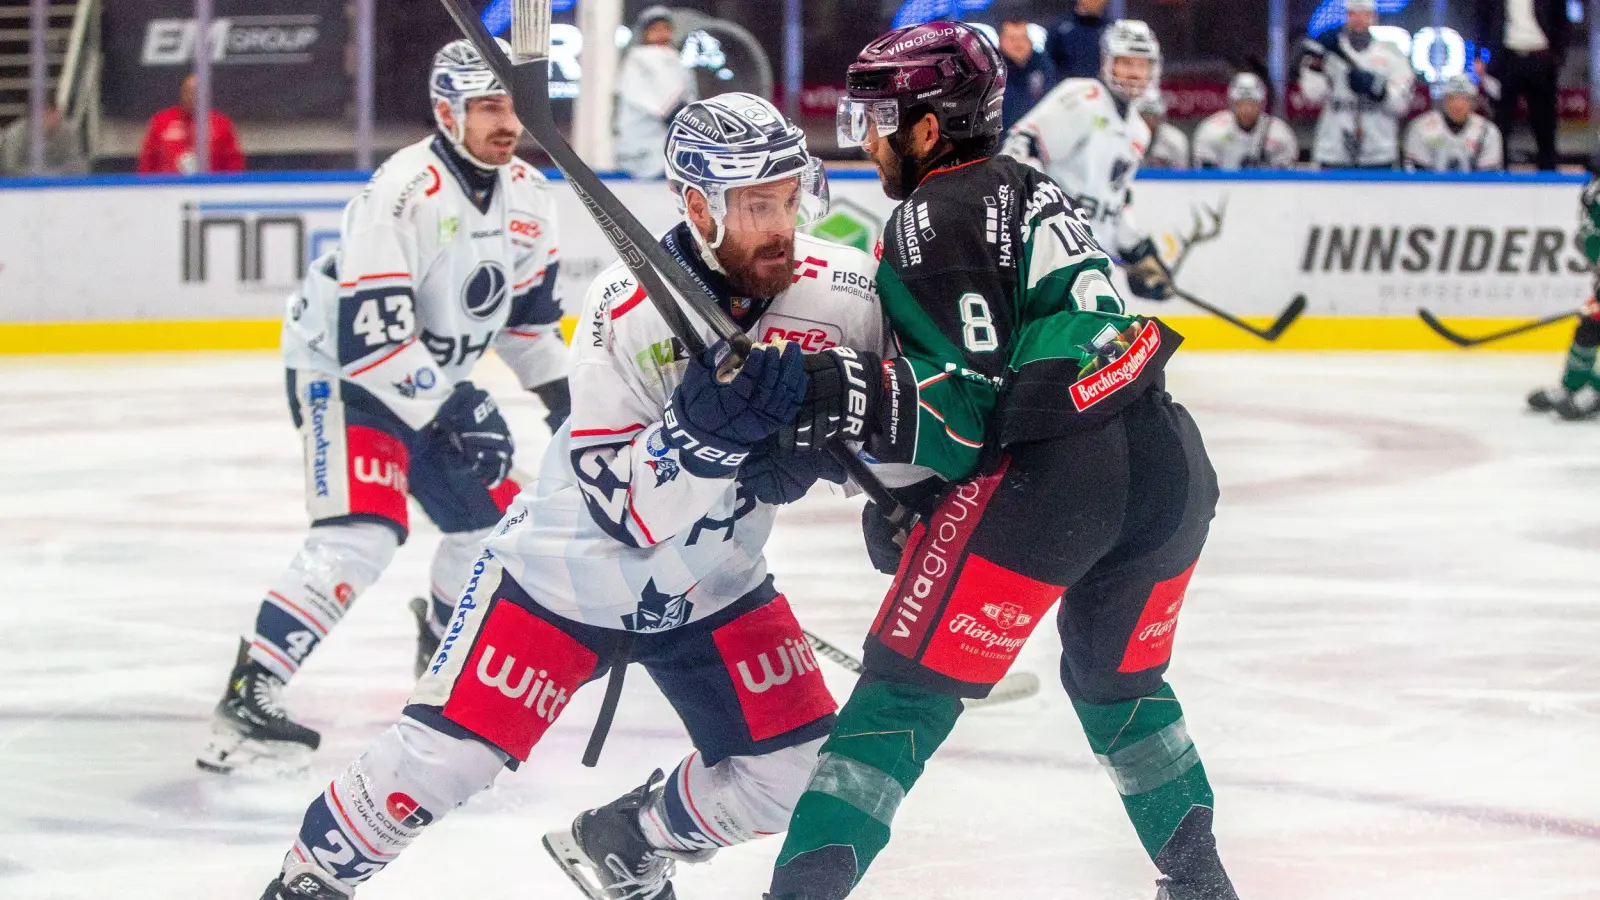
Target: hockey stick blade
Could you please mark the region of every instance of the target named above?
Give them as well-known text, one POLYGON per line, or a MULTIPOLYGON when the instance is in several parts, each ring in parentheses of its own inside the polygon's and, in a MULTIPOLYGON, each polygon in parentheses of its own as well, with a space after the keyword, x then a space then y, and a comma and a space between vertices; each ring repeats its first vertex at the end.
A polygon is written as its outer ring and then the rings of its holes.
POLYGON ((1268 329, 1260 329, 1214 305, 1181 289, 1175 289, 1174 294, 1182 299, 1223 320, 1265 341, 1274 342, 1300 317, 1307 305, 1307 301, 1304 295, 1296 295, 1274 323, 1268 329))
POLYGON ((1419 316, 1429 328, 1446 340, 1462 348, 1471 348, 1532 331, 1573 318, 1578 313, 1565 313, 1536 320, 1504 330, 1476 337, 1465 336, 1447 326, 1430 311, 1424 308, 1418 310, 1419 316))

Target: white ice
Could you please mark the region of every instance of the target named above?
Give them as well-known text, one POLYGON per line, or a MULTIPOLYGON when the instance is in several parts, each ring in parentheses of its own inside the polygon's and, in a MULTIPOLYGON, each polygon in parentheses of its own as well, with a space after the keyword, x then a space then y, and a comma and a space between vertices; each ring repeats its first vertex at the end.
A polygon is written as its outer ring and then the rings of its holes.
MULTIPOLYGON (((1198 418, 1224 483, 1223 505, 1185 607, 1171 676, 1216 789, 1220 847, 1245 900, 1593 900, 1600 887, 1600 423, 1563 424, 1522 411, 1525 389, 1554 378, 1558 358, 1487 355, 1190 355, 1177 358, 1170 387, 1198 418)), ((241 630, 249 627, 261 592, 297 548, 304 527, 298 447, 285 413, 281 373, 272 354, 6 360, 0 374, 0 898, 7 900, 255 900, 277 866, 306 804, 399 710, 407 692, 413 634, 405 600, 422 589, 434 531, 425 525, 289 690, 292 710, 326 737, 311 774, 295 781, 252 782, 207 776, 192 766, 241 630)), ((1033 700, 967 714, 898 814, 894 839, 855 896, 915 900, 1148 900, 1155 875, 1053 677, 1058 641, 1042 627, 1018 664, 1045 677, 1046 693, 1033 700)), ((689 745, 648 678, 633 676, 600 767, 577 763, 601 691, 584 692, 521 771, 436 825, 362 892, 362 899, 562 900, 576 895, 537 845, 541 834, 678 761, 689 745)), ((770 552, 779 583, 810 628, 855 647, 885 588, 859 547, 855 502, 815 496, 783 513, 770 552)), ((776 839, 730 851, 679 878, 683 900, 759 897, 779 844, 776 839)), ((507 400, 528 466, 544 441, 539 407, 495 364, 481 378, 507 400)), ((843 698, 852 678, 830 667, 829 684, 843 698)))

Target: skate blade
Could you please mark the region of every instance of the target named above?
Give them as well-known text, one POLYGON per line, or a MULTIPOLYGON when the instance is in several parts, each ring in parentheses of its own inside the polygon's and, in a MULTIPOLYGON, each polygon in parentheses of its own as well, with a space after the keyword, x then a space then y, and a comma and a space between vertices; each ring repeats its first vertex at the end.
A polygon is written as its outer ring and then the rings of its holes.
POLYGON ((302 775, 309 769, 312 751, 304 745, 287 742, 253 740, 224 725, 214 725, 210 740, 197 756, 195 761, 197 768, 210 773, 261 778, 287 778, 302 775))
POLYGON ((570 828, 547 833, 543 839, 543 845, 552 858, 579 890, 590 900, 610 900, 604 889, 593 877, 594 865, 574 840, 570 828))

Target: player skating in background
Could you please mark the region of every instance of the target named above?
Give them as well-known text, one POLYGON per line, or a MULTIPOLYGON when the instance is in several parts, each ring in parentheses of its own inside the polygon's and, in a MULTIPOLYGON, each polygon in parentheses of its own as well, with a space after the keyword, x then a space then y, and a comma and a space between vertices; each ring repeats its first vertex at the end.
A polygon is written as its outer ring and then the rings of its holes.
MULTIPOLYGON (((819 477, 843 482, 843 471, 826 455, 776 456, 771 435, 794 418, 810 379, 826 384, 834 356, 809 377, 801 350, 853 345, 882 353, 886 337, 869 254, 796 233, 797 218, 812 219, 826 207, 821 167, 806 151, 804 134, 766 101, 743 93, 692 103, 675 119, 667 144, 669 179, 687 219, 663 237, 663 247, 751 333, 766 342, 728 383, 716 376, 715 348, 692 359, 621 262, 601 274, 588 293, 572 348, 573 414, 546 454, 539 478, 517 499, 487 544, 445 639, 397 723, 376 740, 311 806, 268 898, 342 898, 396 857, 427 826, 488 786, 501 769, 522 762, 581 685, 630 660, 642 663, 682 719, 696 748, 664 781, 658 769, 641 786, 546 837, 550 852, 590 897, 671 900, 674 861, 704 859, 715 849, 783 830, 836 710, 789 604, 774 586, 762 553, 779 504, 798 499, 819 477)), ((864 393, 869 369, 844 369, 864 393)))
POLYGON ((522 129, 509 98, 468 41, 456 41, 436 54, 429 86, 439 132, 391 157, 345 210, 339 250, 316 260, 288 307, 282 338, 291 413, 303 443, 310 531, 302 548, 265 596, 215 713, 212 738, 196 761, 203 768, 224 773, 255 761, 294 766, 319 744, 319 735, 285 716, 280 690, 344 616, 353 600, 377 580, 408 533, 408 494, 444 533, 431 565, 431 601, 413 601, 419 625, 418 671, 429 656, 473 567, 482 540, 519 488, 509 476, 512 438, 491 397, 466 379, 491 345, 550 410, 548 423, 557 428, 567 411, 566 350, 557 326, 561 311, 553 296, 558 255, 554 202, 540 173, 513 155, 522 129))
POLYGON ((1212 114, 1202 121, 1195 131, 1193 160, 1196 168, 1226 170, 1291 168, 1298 161, 1299 145, 1293 130, 1286 122, 1265 112, 1268 91, 1265 84, 1257 74, 1245 72, 1233 76, 1228 89, 1229 109, 1212 114))
POLYGON ((1097 243, 1125 264, 1129 283, 1135 295, 1152 300, 1167 300, 1172 294, 1172 277, 1149 235, 1135 225, 1130 207, 1132 196, 1130 187, 1151 142, 1151 131, 1133 106, 1160 77, 1161 49, 1148 25, 1138 20, 1121 20, 1107 27, 1102 37, 1102 63, 1100 79, 1068 79, 1056 87, 1011 129, 1000 152, 1044 172, 1063 189, 1091 224, 1097 243))
POLYGON ((1167 105, 1158 85, 1152 84, 1150 88, 1134 105, 1152 134, 1151 143, 1140 166, 1146 169, 1186 170, 1190 168, 1190 145, 1188 137, 1178 128, 1167 121, 1167 105))
POLYGON ((1399 159, 1400 119, 1408 113, 1416 77, 1410 61, 1395 45, 1375 39, 1369 30, 1377 21, 1376 0, 1346 0, 1346 25, 1304 42, 1299 78, 1302 94, 1308 102, 1322 104, 1312 155, 1313 161, 1329 168, 1393 168, 1399 159))
MULTIPOLYGON (((1600 414, 1600 376, 1595 373, 1597 350, 1600 346, 1600 301, 1592 295, 1579 312, 1579 320, 1568 354, 1559 384, 1534 391, 1527 399, 1529 407, 1540 412, 1554 411, 1561 419, 1572 421, 1588 419, 1600 414)), ((1595 281, 1596 293, 1600 295, 1600 177, 1592 177, 1581 196, 1578 241, 1591 264, 1596 267, 1595 281)))
MULTIPOLYGON (((1217 484, 1195 424, 1163 389, 1163 367, 1181 338, 1156 320, 1129 317, 1107 276, 1111 265, 1058 185, 995 150, 1003 68, 984 39, 968 25, 936 22, 888 33, 867 46, 847 73, 841 145, 860 142, 876 163, 886 195, 901 201, 884 229, 879 291, 903 356, 883 364, 884 383, 866 398, 867 451, 876 460, 921 465, 935 475, 924 487, 941 500, 900 547, 882 512, 869 504, 863 518, 870 552, 880 571, 898 574, 867 638, 864 673, 840 715, 794 814, 773 878, 770 900, 841 900, 888 842, 896 810, 961 714, 961 697, 984 697, 1059 598, 1062 680, 1096 756, 1111 776, 1141 842, 1164 876, 1160 896, 1174 900, 1234 900, 1212 836, 1213 795, 1176 697, 1164 679, 1181 605, 1218 499, 1217 484)), ((812 393, 798 421, 819 420, 812 407, 848 410, 847 398, 812 393)), ((908 886, 895 896, 927 893, 908 886)))
POLYGON ((1492 121, 1474 111, 1479 89, 1467 74, 1458 74, 1445 81, 1439 108, 1420 115, 1407 126, 1405 141, 1405 164, 1408 169, 1438 172, 1466 172, 1499 171, 1504 168, 1503 143, 1500 131, 1492 121))

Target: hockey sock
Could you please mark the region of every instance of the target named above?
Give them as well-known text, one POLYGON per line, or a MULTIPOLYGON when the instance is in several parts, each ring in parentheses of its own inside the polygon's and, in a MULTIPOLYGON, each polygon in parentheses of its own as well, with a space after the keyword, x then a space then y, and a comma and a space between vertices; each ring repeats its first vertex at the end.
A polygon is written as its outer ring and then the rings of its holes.
POLYGON ((484 529, 477 531, 445 534, 436 548, 430 568, 431 628, 436 636, 442 636, 453 614, 456 602, 470 578, 475 565, 483 552, 482 543, 492 529, 484 529))
POLYGON ((1187 733, 1181 707, 1169 685, 1164 684, 1155 693, 1128 702, 1106 705, 1073 702, 1092 749, 1122 796, 1124 807, 1145 849, 1165 874, 1184 880, 1198 880, 1220 870, 1210 826, 1214 797, 1195 747, 1187 733))
POLYGON ((783 831, 813 769, 821 743, 820 739, 758 756, 734 756, 707 767, 699 752, 691 754, 674 770, 662 788, 639 810, 640 828, 650 844, 663 849, 692 851, 729 846, 783 831))
POLYGON ((958 699, 915 686, 882 681, 859 683, 840 713, 832 734, 821 749, 817 764, 791 818, 787 839, 777 859, 771 894, 775 900, 839 900, 847 895, 889 840, 892 819, 901 801, 921 775, 926 762, 947 737, 963 707, 958 699))
POLYGON ((371 522, 312 527, 299 553, 270 589, 259 608, 249 653, 251 658, 287 682, 343 617, 351 603, 378 578, 398 548, 398 540, 391 528, 371 522))
POLYGON ((1566 361, 1561 384, 1569 392, 1577 391, 1586 384, 1593 383, 1600 388, 1600 381, 1594 374, 1597 350, 1600 345, 1600 319, 1585 317, 1580 319, 1566 361))
POLYGON ((313 867, 353 888, 392 862, 427 826, 489 786, 506 761, 502 754, 475 740, 448 736, 413 720, 403 718, 378 737, 362 756, 333 780, 307 810, 296 840, 284 860, 285 874, 313 867))

